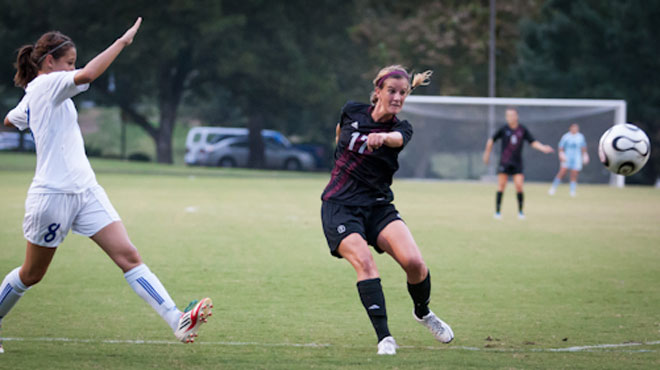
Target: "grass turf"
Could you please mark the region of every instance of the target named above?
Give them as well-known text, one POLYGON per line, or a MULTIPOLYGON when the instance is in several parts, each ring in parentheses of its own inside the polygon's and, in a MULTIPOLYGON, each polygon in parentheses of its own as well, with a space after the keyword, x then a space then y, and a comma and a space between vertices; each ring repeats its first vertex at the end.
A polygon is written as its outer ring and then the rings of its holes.
MULTIPOLYGON (((391 331, 402 348, 395 357, 376 356, 375 336, 355 290, 355 275, 349 264, 329 256, 321 230, 319 197, 328 175, 193 168, 96 160, 91 163, 147 265, 157 274, 180 307, 207 294, 215 300, 214 315, 200 333, 199 344, 177 345, 167 325, 127 286, 119 269, 88 239, 71 234, 59 248, 46 278, 27 293, 3 322, 3 336, 6 353, 0 356, 0 368, 288 368, 657 368, 660 364, 660 335, 660 227, 660 191, 643 187, 616 188, 580 185, 577 198, 568 198, 566 186, 551 198, 544 183, 526 185, 526 221, 517 221, 512 187, 504 195, 503 221, 492 220, 494 184, 395 181, 395 203, 412 231, 431 270, 433 286, 431 308, 451 325, 457 337, 450 345, 438 344, 411 316, 412 305, 406 291, 404 274, 390 257, 376 256, 384 287, 391 331), (568 347, 632 342, 651 344, 570 352, 549 352, 568 347)), ((0 153, 0 275, 21 264, 25 251, 21 228, 25 195, 33 174, 34 156, 0 153)))

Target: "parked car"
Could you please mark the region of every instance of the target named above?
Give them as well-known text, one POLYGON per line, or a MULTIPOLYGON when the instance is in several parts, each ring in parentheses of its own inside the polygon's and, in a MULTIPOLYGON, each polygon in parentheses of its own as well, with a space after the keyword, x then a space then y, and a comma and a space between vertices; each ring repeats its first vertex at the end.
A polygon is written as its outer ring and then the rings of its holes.
MULTIPOLYGON (((248 132, 247 128, 210 127, 197 127, 188 132, 185 162, 190 165, 197 165, 231 167, 247 167, 249 155, 248 132)), ((315 160, 310 154, 293 147, 283 134, 273 130, 262 130, 262 137, 264 141, 264 157, 266 167, 276 169, 299 170, 313 170, 315 166, 315 160)))
MULTIPOLYGON (((15 150, 19 149, 20 143, 20 132, 0 132, 0 150, 15 150)), ((24 146, 23 150, 31 151, 35 151, 35 145, 34 140, 31 134, 23 134, 24 146)))

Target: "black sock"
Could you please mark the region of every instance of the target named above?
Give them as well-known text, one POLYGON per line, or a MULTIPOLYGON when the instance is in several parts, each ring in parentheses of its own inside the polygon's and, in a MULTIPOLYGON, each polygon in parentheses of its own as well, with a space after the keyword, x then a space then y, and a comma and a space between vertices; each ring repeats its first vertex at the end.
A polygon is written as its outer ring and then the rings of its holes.
POLYGON ((517 192, 517 196, 519 212, 522 213, 523 211, 523 201, 524 199, 523 192, 519 192, 518 194, 517 192))
POLYGON ((384 338, 391 335, 388 328, 385 301, 380 278, 374 278, 376 279, 371 279, 360 281, 357 284, 358 291, 363 305, 367 312, 378 337, 379 342, 384 338))
POLYGON ((496 212, 499 213, 500 213, 501 203, 503 193, 500 191, 499 190, 496 194, 496 212))
POLYGON ((429 271, 426 278, 421 282, 414 284, 407 283, 409 293, 412 298, 414 305, 414 311, 417 318, 421 319, 429 313, 428 305, 430 300, 431 285, 430 278, 430 271, 429 271))

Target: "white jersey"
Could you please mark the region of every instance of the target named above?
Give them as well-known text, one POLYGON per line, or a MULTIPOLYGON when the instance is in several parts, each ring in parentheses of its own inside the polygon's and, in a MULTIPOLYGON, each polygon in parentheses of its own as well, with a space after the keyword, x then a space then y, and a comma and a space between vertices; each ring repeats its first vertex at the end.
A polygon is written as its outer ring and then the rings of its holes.
POLYGON ((8 119, 15 126, 22 130, 30 128, 35 142, 37 158, 35 174, 28 193, 79 193, 97 184, 95 176, 85 153, 83 138, 79 127, 77 111, 71 98, 79 93, 88 90, 89 84, 75 86, 74 77, 77 71, 60 71, 39 75, 27 85, 24 97, 14 109, 9 112, 8 119))

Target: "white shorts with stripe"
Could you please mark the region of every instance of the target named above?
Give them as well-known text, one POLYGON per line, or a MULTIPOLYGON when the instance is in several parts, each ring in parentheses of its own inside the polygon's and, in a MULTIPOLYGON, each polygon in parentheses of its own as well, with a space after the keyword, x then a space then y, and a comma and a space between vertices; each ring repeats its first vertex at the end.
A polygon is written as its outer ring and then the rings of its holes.
POLYGON ((106 226, 115 221, 119 221, 120 217, 112 205, 104 190, 99 184, 79 193, 29 193, 25 205, 26 211, 23 224, 24 237, 30 242, 37 245, 49 247, 57 247, 64 239, 70 230, 78 234, 89 237, 94 235, 106 226))

